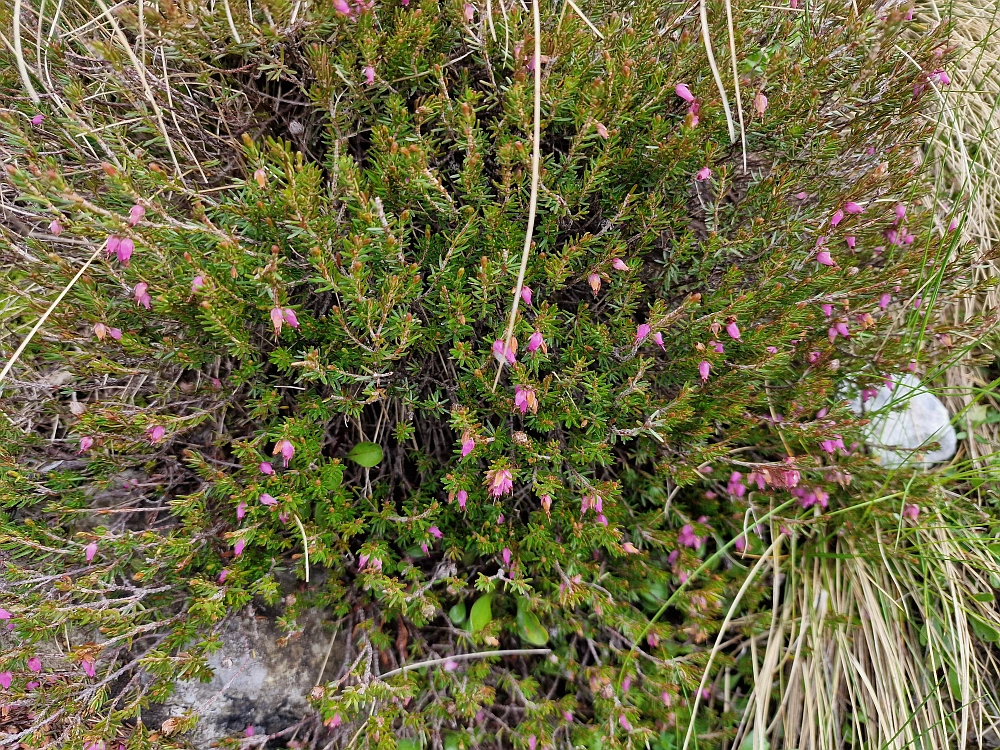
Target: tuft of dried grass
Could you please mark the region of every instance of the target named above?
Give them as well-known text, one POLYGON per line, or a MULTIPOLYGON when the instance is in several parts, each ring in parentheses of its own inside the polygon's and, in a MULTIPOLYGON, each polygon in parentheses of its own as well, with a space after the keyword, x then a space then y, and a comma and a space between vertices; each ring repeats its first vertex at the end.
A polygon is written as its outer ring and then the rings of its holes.
MULTIPOLYGON (((941 313, 946 322, 962 323, 980 316, 995 317, 1000 311, 1000 293, 988 283, 1000 277, 1000 265, 996 257, 1000 244, 1000 37, 1000 7, 995 0, 961 0, 942 7, 931 0, 919 0, 913 15, 917 29, 950 22, 954 59, 946 67, 952 84, 938 88, 941 102, 940 127, 924 153, 937 186, 935 208, 943 233, 954 219, 959 221, 959 240, 978 249, 968 269, 970 283, 979 290, 960 299, 948 300, 941 313)), ((959 415, 958 428, 966 431, 965 452, 979 467, 1000 450, 1000 423, 978 420, 985 406, 1000 412, 1000 402, 992 392, 993 382, 985 367, 996 357, 998 341, 995 335, 984 338, 942 375, 943 396, 951 412, 959 415)))

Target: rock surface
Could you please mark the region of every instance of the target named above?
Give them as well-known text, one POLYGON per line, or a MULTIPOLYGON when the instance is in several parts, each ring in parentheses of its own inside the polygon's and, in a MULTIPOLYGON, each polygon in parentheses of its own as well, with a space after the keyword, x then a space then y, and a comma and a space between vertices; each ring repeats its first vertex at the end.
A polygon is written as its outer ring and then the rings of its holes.
MULTIPOLYGON (((178 738, 199 750, 206 749, 223 737, 243 736, 247 727, 253 725, 257 735, 277 732, 299 721, 308 711, 307 697, 320 678, 319 673, 331 644, 332 630, 325 628, 321 612, 309 612, 298 619, 303 631, 281 643, 286 634, 278 627, 273 617, 257 616, 248 609, 230 619, 220 635, 222 647, 207 659, 215 677, 208 683, 194 681, 176 683, 175 692, 166 703, 151 707, 141 718, 152 730, 159 730, 167 719, 195 712, 200 718, 195 728, 178 738)), ((334 647, 326 666, 326 675, 331 674, 340 665, 338 644, 334 647)))
POLYGON ((888 468, 897 468, 905 464, 924 467, 949 460, 956 453, 957 439, 948 410, 940 400, 921 385, 916 375, 908 374, 898 379, 894 388, 881 387, 875 396, 862 403, 860 396, 851 401, 851 407, 856 415, 869 415, 872 421, 865 429, 866 442, 881 464, 888 468))

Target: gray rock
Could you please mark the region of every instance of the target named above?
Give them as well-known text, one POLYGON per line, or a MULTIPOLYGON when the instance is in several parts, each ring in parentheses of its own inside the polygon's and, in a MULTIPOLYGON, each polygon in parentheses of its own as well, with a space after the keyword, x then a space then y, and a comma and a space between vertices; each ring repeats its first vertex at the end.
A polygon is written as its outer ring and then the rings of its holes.
MULTIPOLYGON (((253 725, 257 735, 274 733, 295 724, 309 712, 308 695, 320 678, 320 671, 331 645, 332 630, 326 628, 320 612, 308 612, 299 618, 300 632, 289 638, 272 617, 257 616, 249 609, 230 618, 220 633, 221 648, 207 659, 215 677, 208 683, 193 681, 175 683, 175 693, 165 703, 152 707, 142 715, 143 722, 153 730, 161 730, 169 719, 195 713, 200 717, 195 728, 183 735, 182 740, 194 748, 207 750, 212 743, 224 737, 243 736, 248 725, 253 725)), ((343 636, 339 636, 326 665, 325 675, 329 676, 341 665, 343 636)))
POLYGON ((883 466, 895 469, 905 464, 927 468, 934 464, 949 460, 957 450, 957 438, 948 410, 940 400, 921 385, 916 375, 908 374, 899 379, 894 388, 881 387, 876 395, 862 404, 860 396, 853 399, 850 405, 855 414, 870 416, 871 422, 865 428, 866 443, 883 466))

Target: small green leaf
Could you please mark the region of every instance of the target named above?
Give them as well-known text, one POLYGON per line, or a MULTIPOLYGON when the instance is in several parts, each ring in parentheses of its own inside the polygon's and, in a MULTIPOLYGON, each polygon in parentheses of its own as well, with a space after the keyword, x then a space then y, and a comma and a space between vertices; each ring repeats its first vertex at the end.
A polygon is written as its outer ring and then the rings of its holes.
POLYGON ((449 609, 449 617, 454 625, 460 626, 465 622, 467 615, 465 602, 460 602, 449 609))
POLYGON ((397 740, 397 750, 421 750, 418 744, 415 740, 407 738, 402 738, 397 740))
POLYGON ((981 640, 992 643, 1000 640, 1000 631, 991 623, 975 615, 970 614, 969 621, 974 634, 981 640))
POLYGON ((517 601, 517 613, 516 620, 520 637, 528 643, 537 646, 544 646, 548 640, 548 633, 541 625, 536 615, 530 611, 530 600, 525 597, 519 597, 517 601))
POLYGON ((536 615, 528 610, 518 614, 519 626, 519 633, 522 639, 528 643, 539 647, 546 645, 548 638, 548 633, 541 625, 536 615))
POLYGON ((972 595, 972 598, 978 601, 988 603, 992 603, 994 600, 994 594, 989 592, 981 592, 972 595))
POLYGON ((377 444, 370 442, 363 442, 354 446, 347 456, 350 459, 361 466, 367 468, 371 468, 378 465, 383 460, 383 452, 381 447, 377 444))
POLYGON ((447 732, 444 737, 444 746, 445 750, 461 750, 463 744, 461 741, 461 736, 456 732, 447 732))
POLYGON ((478 598, 471 608, 470 621, 472 632, 478 632, 488 625, 492 621, 491 602, 491 595, 487 594, 478 598))

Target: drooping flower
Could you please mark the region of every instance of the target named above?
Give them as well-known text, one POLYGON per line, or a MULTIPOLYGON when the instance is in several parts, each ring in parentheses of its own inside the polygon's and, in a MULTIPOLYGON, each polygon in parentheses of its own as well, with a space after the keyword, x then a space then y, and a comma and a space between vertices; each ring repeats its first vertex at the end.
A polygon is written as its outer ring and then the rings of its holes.
POLYGON ((547 515, 550 515, 551 510, 552 500, 551 496, 547 494, 543 494, 540 499, 541 506, 547 515))
POLYGON ((501 364, 506 363, 512 366, 516 361, 516 353, 517 345, 516 340, 512 336, 509 348, 505 345, 503 341, 499 339, 494 342, 492 349, 494 357, 501 364))
POLYGON ((766 347, 766 351, 771 354, 775 354, 779 353, 777 347, 773 346, 770 346, 766 347))
POLYGON ((244 733, 246 737, 253 737, 255 733, 255 729, 253 725, 248 725, 246 728, 244 733))
POLYGON ((236 511, 236 517, 240 522, 245 516, 248 505, 245 501, 241 501, 238 505, 236 511))
POLYGON ((711 175, 711 169, 706 166, 700 169, 696 174, 696 180, 701 181, 707 180, 711 175))
POLYGON ((50 223, 48 227, 50 233, 55 236, 59 236, 63 232, 63 228, 58 219, 53 219, 50 223))
POLYGON ((596 122, 595 127, 596 131, 601 138, 605 139, 609 138, 610 134, 607 128, 604 124, 600 122, 596 122))
POLYGON ((428 532, 436 539, 441 539, 443 536, 443 534, 437 526, 432 526, 428 528, 428 532))
POLYGON ((955 231, 959 226, 959 222, 957 218, 953 218, 950 222, 948 227, 948 231, 955 231))
POLYGON ((234 546, 234 553, 236 557, 241 556, 245 548, 246 544, 245 540, 239 539, 234 546))
POLYGON ((526 286, 522 286, 520 295, 522 299, 526 305, 531 306, 532 302, 533 291, 530 287, 526 286))
POLYGON ((273 455, 281 454, 283 461, 283 465, 286 469, 295 452, 294 445, 288 439, 282 439, 277 442, 273 450, 272 456, 273 455))
POLYGON ((165 428, 160 425, 152 425, 147 428, 146 432, 147 438, 151 444, 155 444, 161 441, 165 435, 165 428))
POLYGON ((284 322, 294 329, 296 329, 300 326, 295 313, 291 308, 283 308, 282 313, 284 322))
POLYGON ((733 471, 730 477, 727 486, 727 493, 736 497, 743 497, 746 492, 746 487, 742 481, 742 474, 739 472, 733 471))
POLYGON ((464 13, 464 17, 467 22, 472 22, 474 18, 475 8, 474 6, 466 2, 463 9, 464 13))
POLYGON ((136 304, 142 306, 148 310, 150 309, 151 297, 148 292, 148 284, 144 282, 139 282, 134 289, 134 296, 136 304))
POLYGON ((43 123, 45 119, 45 115, 38 113, 32 117, 30 121, 33 126, 39 126, 43 123))
POLYGON ((280 307, 273 307, 270 312, 270 316, 275 332, 275 336, 280 335, 281 330, 284 322, 284 318, 282 310, 280 307))
POLYGON ((612 261, 612 267, 616 270, 623 271, 627 271, 628 267, 626 263, 620 258, 614 258, 612 261))
POLYGON ((856 240, 855 236, 846 236, 845 241, 850 249, 854 249, 856 246, 856 240))
POLYGON ((535 330, 529 338, 527 349, 529 353, 533 353, 540 348, 545 352, 547 352, 547 348, 542 334, 539 330, 535 330))
POLYGON ((647 324, 643 323, 644 324, 639 324, 637 328, 633 345, 637 345, 643 341, 648 336, 651 331, 651 327, 647 324))
POLYGON ((894 213, 896 217, 897 221, 901 221, 905 217, 906 211, 906 206, 900 203, 894 207, 894 213))
POLYGON ((536 750, 537 744, 537 739, 535 735, 529 735, 528 742, 529 750, 536 750))
POLYGON ((852 201, 847 201, 849 202, 845 203, 844 210, 847 214, 858 214, 863 212, 864 208, 857 203, 852 201))
POLYGON ((698 368, 700 376, 703 382, 707 381, 709 377, 711 365, 707 360, 704 360, 699 363, 698 368))
POLYGON ((0 673, 0 685, 5 690, 9 689, 12 682, 12 674, 9 670, 4 672, 0 673))
POLYGON ((33 656, 28 659, 27 664, 28 668, 31 672, 38 673, 41 671, 42 665, 41 660, 37 656, 33 656))
POLYGON ((836 226, 843 220, 844 216, 844 212, 838 209, 833 215, 830 222, 832 226, 836 226))
POLYGON ((680 83, 675 86, 675 91, 676 95, 688 103, 692 103, 696 100, 694 96, 687 85, 680 83))
POLYGON ((724 344, 715 340, 711 340, 708 342, 708 346, 713 348, 717 353, 724 353, 724 344))
POLYGON ((683 546, 687 546, 696 549, 701 546, 703 539, 695 534, 691 525, 692 524, 685 524, 680 531, 678 535, 678 543, 683 546))
POLYGON ((533 413, 537 413, 538 407, 538 403, 535 391, 531 387, 518 385, 515 385, 515 396, 514 400, 515 406, 524 416, 529 409, 533 413))
POLYGON ((100 342, 106 337, 108 331, 108 327, 102 322, 97 322, 93 327, 94 333, 100 342))
POLYGON ((736 340, 740 340, 740 331, 738 326, 735 320, 728 322, 726 328, 726 332, 732 339, 736 340))
POLYGON ((902 513, 903 517, 915 522, 918 518, 920 511, 920 506, 913 504, 905 505, 902 513))
POLYGON ((931 74, 931 78, 943 85, 950 85, 951 79, 945 71, 946 70, 938 68, 931 74))
POLYGON ((470 433, 467 432, 463 435, 461 447, 461 456, 464 458, 468 456, 474 449, 476 444, 474 439, 470 433))
POLYGON ((829 251, 824 250, 819 252, 818 251, 816 258, 817 262, 823 265, 832 267, 837 266, 831 255, 829 251))
POLYGON ((632 727, 624 713, 619 716, 619 723, 622 728, 627 732, 632 731, 632 727))
POLYGON ((229 569, 223 569, 219 574, 217 579, 220 584, 224 583, 229 573, 229 569))
POLYGON ((82 659, 81 664, 82 668, 87 676, 92 678, 96 675, 95 665, 93 661, 89 659, 82 659))
POLYGON ((456 499, 460 508, 464 510, 466 506, 468 496, 467 491, 463 489, 464 490, 459 490, 456 494, 456 499))
POLYGON ((887 309, 892 299, 890 293, 883 293, 879 299, 879 307, 883 310, 887 309))
POLYGON ((131 207, 129 211, 129 226, 135 226, 144 217, 146 210, 143 206, 136 204, 131 207))
POLYGON ((504 566, 509 566, 510 564, 512 554, 509 548, 505 547, 502 551, 502 558, 504 566))
POLYGON ((640 550, 633 544, 627 541, 622 546, 624 551, 628 554, 639 554, 640 550))
POLYGON ((759 115, 763 115, 767 109, 768 105, 768 97, 761 91, 755 95, 754 101, 754 105, 759 115))
POLYGON ((85 558, 88 563, 92 562, 98 550, 98 546, 96 541, 91 541, 85 548, 85 558))
POLYGON ((335 11, 339 14, 343 16, 351 16, 352 12, 350 7, 346 1, 347 0, 334 0, 333 5, 335 11))
POLYGON ((116 341, 120 341, 122 337, 122 331, 117 328, 109 328, 108 334, 112 339, 116 341))
POLYGON ((83 436, 80 441, 80 448, 78 453, 83 453, 91 449, 94 443, 94 439, 89 436, 83 436))
POLYGON ((601 288, 601 279, 599 275, 595 272, 590 274, 588 278, 588 283, 592 290, 595 299, 601 288))
POLYGON ((367 85, 370 85, 374 83, 375 79, 375 71, 373 66, 369 65, 364 67, 363 72, 365 76, 367 85))
POLYGON ((260 472, 265 475, 274 475, 274 470, 272 464, 268 462, 261 462, 258 467, 260 472))
POLYGON ((106 251, 109 256, 117 254, 121 241, 119 237, 113 235, 109 235, 106 241, 106 251))
POLYGON ((486 485, 488 490, 493 497, 500 497, 504 495, 511 494, 513 485, 512 480, 512 474, 510 470, 504 468, 500 469, 489 470, 486 475, 486 485))
POLYGON ((118 244, 116 254, 119 261, 124 265, 128 265, 135 248, 133 240, 129 238, 122 238, 118 244))
POLYGON ((270 495, 265 493, 260 496, 259 500, 262 505, 270 507, 277 505, 278 501, 270 495))
POLYGON ((198 275, 193 278, 191 285, 191 293, 193 294, 203 287, 205 283, 204 277, 202 275, 198 275))
POLYGON ((652 339, 661 349, 665 351, 665 346, 663 336, 661 332, 657 332, 652 335, 652 339))

